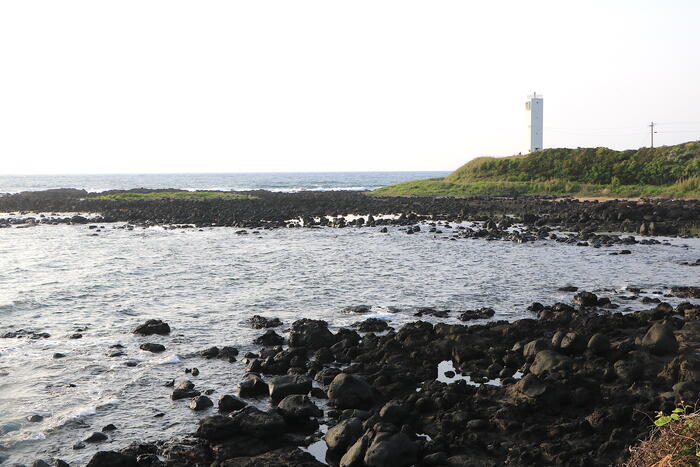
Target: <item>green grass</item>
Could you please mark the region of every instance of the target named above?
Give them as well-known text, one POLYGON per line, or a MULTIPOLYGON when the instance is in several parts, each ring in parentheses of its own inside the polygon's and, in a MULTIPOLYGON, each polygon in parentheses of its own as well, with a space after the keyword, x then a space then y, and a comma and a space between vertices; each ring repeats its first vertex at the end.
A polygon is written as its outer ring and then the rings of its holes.
POLYGON ((441 179, 433 179, 410 181, 374 190, 371 194, 377 196, 453 196, 451 197, 482 195, 499 196, 534 195, 556 195, 563 196, 567 195, 583 197, 614 197, 625 198, 646 197, 700 199, 700 176, 670 185, 616 185, 590 184, 558 180, 516 182, 510 181, 479 181, 464 183, 454 183, 441 179))
POLYGON ((526 195, 569 195, 583 197, 617 197, 622 198, 645 197, 700 199, 700 140, 677 145, 622 151, 617 151, 606 148, 546 149, 528 154, 506 157, 480 157, 470 161, 444 178, 413 181, 374 190, 372 194, 383 196, 465 196, 482 195, 503 196, 526 195))
POLYGON ((112 194, 107 194, 94 197, 90 199, 103 200, 123 201, 142 200, 160 200, 167 199, 190 200, 202 200, 219 198, 226 199, 251 199, 255 197, 249 195, 236 193, 226 192, 198 191, 193 192, 187 191, 155 191, 153 192, 140 193, 138 192, 127 192, 112 194))
POLYGON ((491 157, 481 157, 470 161, 446 177, 446 181, 454 183, 463 183, 481 181, 522 181, 563 180, 595 185, 670 185, 685 179, 700 176, 700 142, 695 141, 672 146, 662 146, 654 148, 641 148, 636 150, 618 151, 605 148, 554 148, 541 150, 525 155, 495 158, 491 157))

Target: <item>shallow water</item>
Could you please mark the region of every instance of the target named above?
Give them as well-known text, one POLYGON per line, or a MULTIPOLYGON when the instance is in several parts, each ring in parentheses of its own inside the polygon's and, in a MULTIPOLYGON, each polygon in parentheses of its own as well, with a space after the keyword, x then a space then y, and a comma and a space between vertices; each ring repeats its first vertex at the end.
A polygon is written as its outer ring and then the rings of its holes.
POLYGON ((574 285, 609 297, 624 310, 652 307, 641 302, 620 300, 614 291, 631 285, 651 292, 670 285, 690 285, 698 283, 700 269, 677 264, 683 261, 694 262, 700 255, 700 239, 668 239, 671 245, 637 245, 595 249, 547 241, 521 244, 502 241, 466 240, 449 241, 446 233, 436 236, 425 231, 410 236, 392 227, 387 235, 374 228, 320 229, 281 229, 240 235, 232 228, 169 230, 151 228, 128 231, 109 224, 96 237, 87 226, 41 225, 30 229, 0 228, 0 334, 21 328, 51 333, 50 339, 0 339, 0 375, 0 410, 0 456, 14 463, 55 456, 82 465, 99 449, 116 449, 136 440, 155 440, 193 432, 198 418, 212 412, 193 413, 185 400, 171 401, 164 383, 174 378, 191 378, 199 390, 214 389, 213 400, 223 393, 234 393, 245 364, 186 357, 189 353, 215 345, 236 345, 243 352, 258 350, 250 341, 263 332, 246 326, 245 319, 254 314, 280 317, 286 325, 301 317, 323 318, 336 328, 372 316, 388 319, 394 327, 414 320, 412 307, 428 306, 453 310, 449 319, 431 321, 457 322, 457 311, 488 306, 497 310, 494 319, 515 319, 532 316, 525 309, 532 302, 570 301, 573 294, 556 291, 559 286, 574 285), (173 328, 170 336, 139 337, 131 333, 132 329, 150 317, 163 319, 173 328), (117 426, 108 442, 73 451, 72 445, 110 422, 117 426), (372 314, 351 316, 339 313, 343 307, 360 304, 373 305, 372 314), (161 342, 168 349, 160 355, 138 350, 143 342, 161 342), (127 356, 108 358, 110 344, 124 344, 127 356), (41 423, 29 423, 25 418, 36 413, 46 417, 41 423), (608 256, 610 250, 631 249, 632 255, 608 256), (198 378, 184 373, 192 366, 202 370, 198 378), (86 328, 81 339, 68 339, 79 328, 86 328), (52 359, 54 352, 66 353, 66 358, 52 359), (136 367, 126 367, 126 360, 139 361, 136 367), (388 306, 405 310, 393 314, 388 306))

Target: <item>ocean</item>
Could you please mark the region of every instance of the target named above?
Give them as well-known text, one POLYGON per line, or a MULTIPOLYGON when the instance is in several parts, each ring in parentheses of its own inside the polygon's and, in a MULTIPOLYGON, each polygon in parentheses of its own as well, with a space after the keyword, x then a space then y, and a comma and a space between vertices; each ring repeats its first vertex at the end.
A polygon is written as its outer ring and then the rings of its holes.
POLYGON ((434 171, 407 171, 405 172, 310 172, 288 173, 227 173, 159 174, 106 174, 84 175, 10 175, 0 176, 0 193, 13 193, 61 188, 71 188, 84 189, 90 192, 138 188, 200 190, 221 190, 225 191, 264 190, 284 192, 352 190, 356 191, 371 190, 385 186, 412 180, 446 176, 450 172, 434 171))

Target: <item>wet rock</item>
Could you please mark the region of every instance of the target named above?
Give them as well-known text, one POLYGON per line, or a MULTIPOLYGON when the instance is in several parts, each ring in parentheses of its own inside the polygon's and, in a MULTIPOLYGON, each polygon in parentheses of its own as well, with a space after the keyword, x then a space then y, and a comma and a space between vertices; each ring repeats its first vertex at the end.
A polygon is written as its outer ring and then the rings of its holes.
POLYGON ((82 441, 92 443, 100 442, 104 441, 108 439, 107 435, 101 432, 94 432, 82 441))
POLYGON ((371 332, 378 333, 390 330, 390 327, 386 321, 381 319, 375 318, 369 318, 363 321, 354 323, 351 326, 358 329, 358 331, 363 332, 371 332))
POLYGON ((140 349, 143 350, 154 353, 158 353, 162 352, 166 350, 164 346, 162 344, 152 343, 145 343, 140 345, 140 349))
POLYGON ((364 456, 364 463, 370 467, 408 467, 412 465, 416 462, 418 449, 415 443, 403 432, 394 433, 384 432, 379 432, 373 439, 364 456))
POLYGON ((244 434, 258 438, 265 438, 278 436, 284 433, 286 425, 281 415, 273 411, 264 412, 252 406, 246 406, 246 407, 227 416, 217 415, 203 418, 200 422, 199 428, 197 432, 198 437, 212 441, 218 441, 226 439, 238 434, 244 434))
MULTIPOLYGON (((182 389, 189 390, 194 389, 195 385, 192 381, 188 380, 183 380, 179 382, 178 382, 176 386, 174 384, 174 379, 172 384, 169 386, 173 386, 177 389, 182 389)), ((168 386, 168 384, 165 385, 168 386)))
POLYGON ((218 410, 225 413, 241 409, 248 405, 246 402, 235 396, 231 395, 223 395, 219 398, 218 405, 218 410))
POLYGON ((239 353, 238 349, 232 346, 225 346, 220 348, 216 346, 214 346, 207 349, 197 352, 197 356, 208 359, 218 358, 220 359, 227 360, 232 363, 236 361, 236 357, 239 353))
POLYGON ((238 386, 239 390, 239 397, 246 398, 250 397, 267 396, 269 395, 269 387, 259 375, 253 373, 249 373, 244 376, 244 378, 238 386))
POLYGON ((134 333, 146 336, 155 334, 162 335, 166 335, 170 333, 170 329, 169 325, 161 320, 157 319, 151 319, 142 324, 133 330, 134 333))
POLYGON ((558 291, 567 292, 574 292, 578 291, 578 287, 572 286, 565 286, 558 288, 558 291))
POLYGON ((598 304, 598 297, 593 293, 584 291, 576 294, 573 298, 572 302, 576 305, 584 307, 596 307, 598 304))
POLYGON ((359 377, 345 373, 339 373, 332 381, 328 390, 328 396, 330 400, 336 407, 341 409, 352 408, 366 409, 371 407, 375 400, 371 386, 359 377))
POLYGON ((66 355, 62 353, 58 353, 58 352, 53 354, 53 358, 56 359, 64 358, 66 355))
POLYGON ((354 417, 342 421, 329 429, 324 436, 328 449, 332 454, 339 455, 345 453, 351 445, 352 445, 362 436, 363 432, 362 419, 354 417))
POLYGON ((193 389, 189 389, 175 388, 171 395, 171 400, 177 400, 196 397, 202 394, 198 391, 193 389))
POLYGON ((311 389, 312 385, 312 381, 309 377, 297 375, 285 375, 270 379, 268 383, 269 393, 273 401, 278 401, 289 395, 296 394, 307 395, 311 389))
POLYGON ((255 329, 259 329, 277 327, 283 325, 279 318, 267 318, 259 315, 255 315, 250 318, 247 321, 248 324, 255 329))
POLYGON ((102 432, 106 432, 113 431, 117 429, 115 425, 113 424, 108 424, 101 429, 102 432))
POLYGON ((487 319, 492 317, 495 315, 495 311, 491 308, 484 307, 479 309, 473 310, 468 310, 464 312, 459 315, 459 319, 462 321, 467 321, 481 319, 487 319))
POLYGON ((44 419, 44 417, 40 415, 36 414, 27 417, 28 422, 37 423, 43 421, 44 419))
POLYGON ((191 410, 199 411, 204 410, 213 406, 213 403, 211 399, 205 395, 200 395, 191 399, 189 406, 191 410))
POLYGON ((297 394, 285 396, 277 406, 285 420, 291 423, 302 420, 306 420, 310 418, 317 418, 323 416, 323 411, 319 408, 310 400, 308 396, 297 394))
POLYGON ((664 355, 676 353, 678 349, 678 344, 671 327, 665 324, 657 323, 652 326, 643 337, 642 342, 642 346, 646 347, 651 353, 658 355, 664 355))
POLYGON ((306 347, 312 350, 316 350, 323 347, 331 347, 335 342, 335 336, 329 331, 327 322, 320 320, 302 319, 294 322, 290 331, 289 342, 291 347, 306 347))
POLYGON ((675 286, 671 288, 672 294, 677 297, 682 298, 696 298, 696 299, 700 298, 700 287, 692 286, 675 286))
POLYGON ((99 451, 91 458, 86 467, 139 467, 136 457, 127 455, 114 451, 99 451))
POLYGON ((257 337, 253 342, 258 345, 269 346, 275 346, 284 344, 284 338, 276 333, 275 331, 270 329, 265 332, 262 336, 257 337))
POLYGON ((349 306, 340 311, 342 312, 340 313, 349 314, 354 313, 358 313, 362 314, 367 313, 371 311, 371 306, 367 305, 357 305, 355 306, 349 306))

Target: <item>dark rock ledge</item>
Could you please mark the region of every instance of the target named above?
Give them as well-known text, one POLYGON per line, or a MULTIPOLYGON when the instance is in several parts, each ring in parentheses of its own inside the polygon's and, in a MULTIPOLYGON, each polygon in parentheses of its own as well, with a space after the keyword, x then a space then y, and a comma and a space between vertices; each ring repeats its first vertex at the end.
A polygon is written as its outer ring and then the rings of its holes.
MULTIPOLYGON (((106 451, 95 454, 90 466, 206 466, 313 466, 324 465, 302 448, 323 438, 327 451, 324 461, 333 466, 362 467, 465 465, 609 465, 625 462, 629 447, 648 434, 652 416, 659 410, 668 412, 682 400, 691 405, 698 400, 700 385, 700 304, 691 302, 625 314, 594 307, 594 297, 581 293, 572 305, 533 306, 533 318, 473 325, 414 322, 380 336, 344 328, 333 334, 324 321, 304 319, 293 323, 288 336, 289 347, 265 347, 245 360, 251 371, 240 384, 240 397, 269 397, 273 407, 266 411, 233 396, 222 396, 219 414, 203 417, 191 438, 135 444, 119 452, 106 451), (468 381, 448 371, 450 384, 438 381, 437 366, 447 359, 468 381), (319 420, 331 427, 324 434, 319 431, 319 420)), ((683 297, 695 297, 698 288, 676 288, 683 297)))

